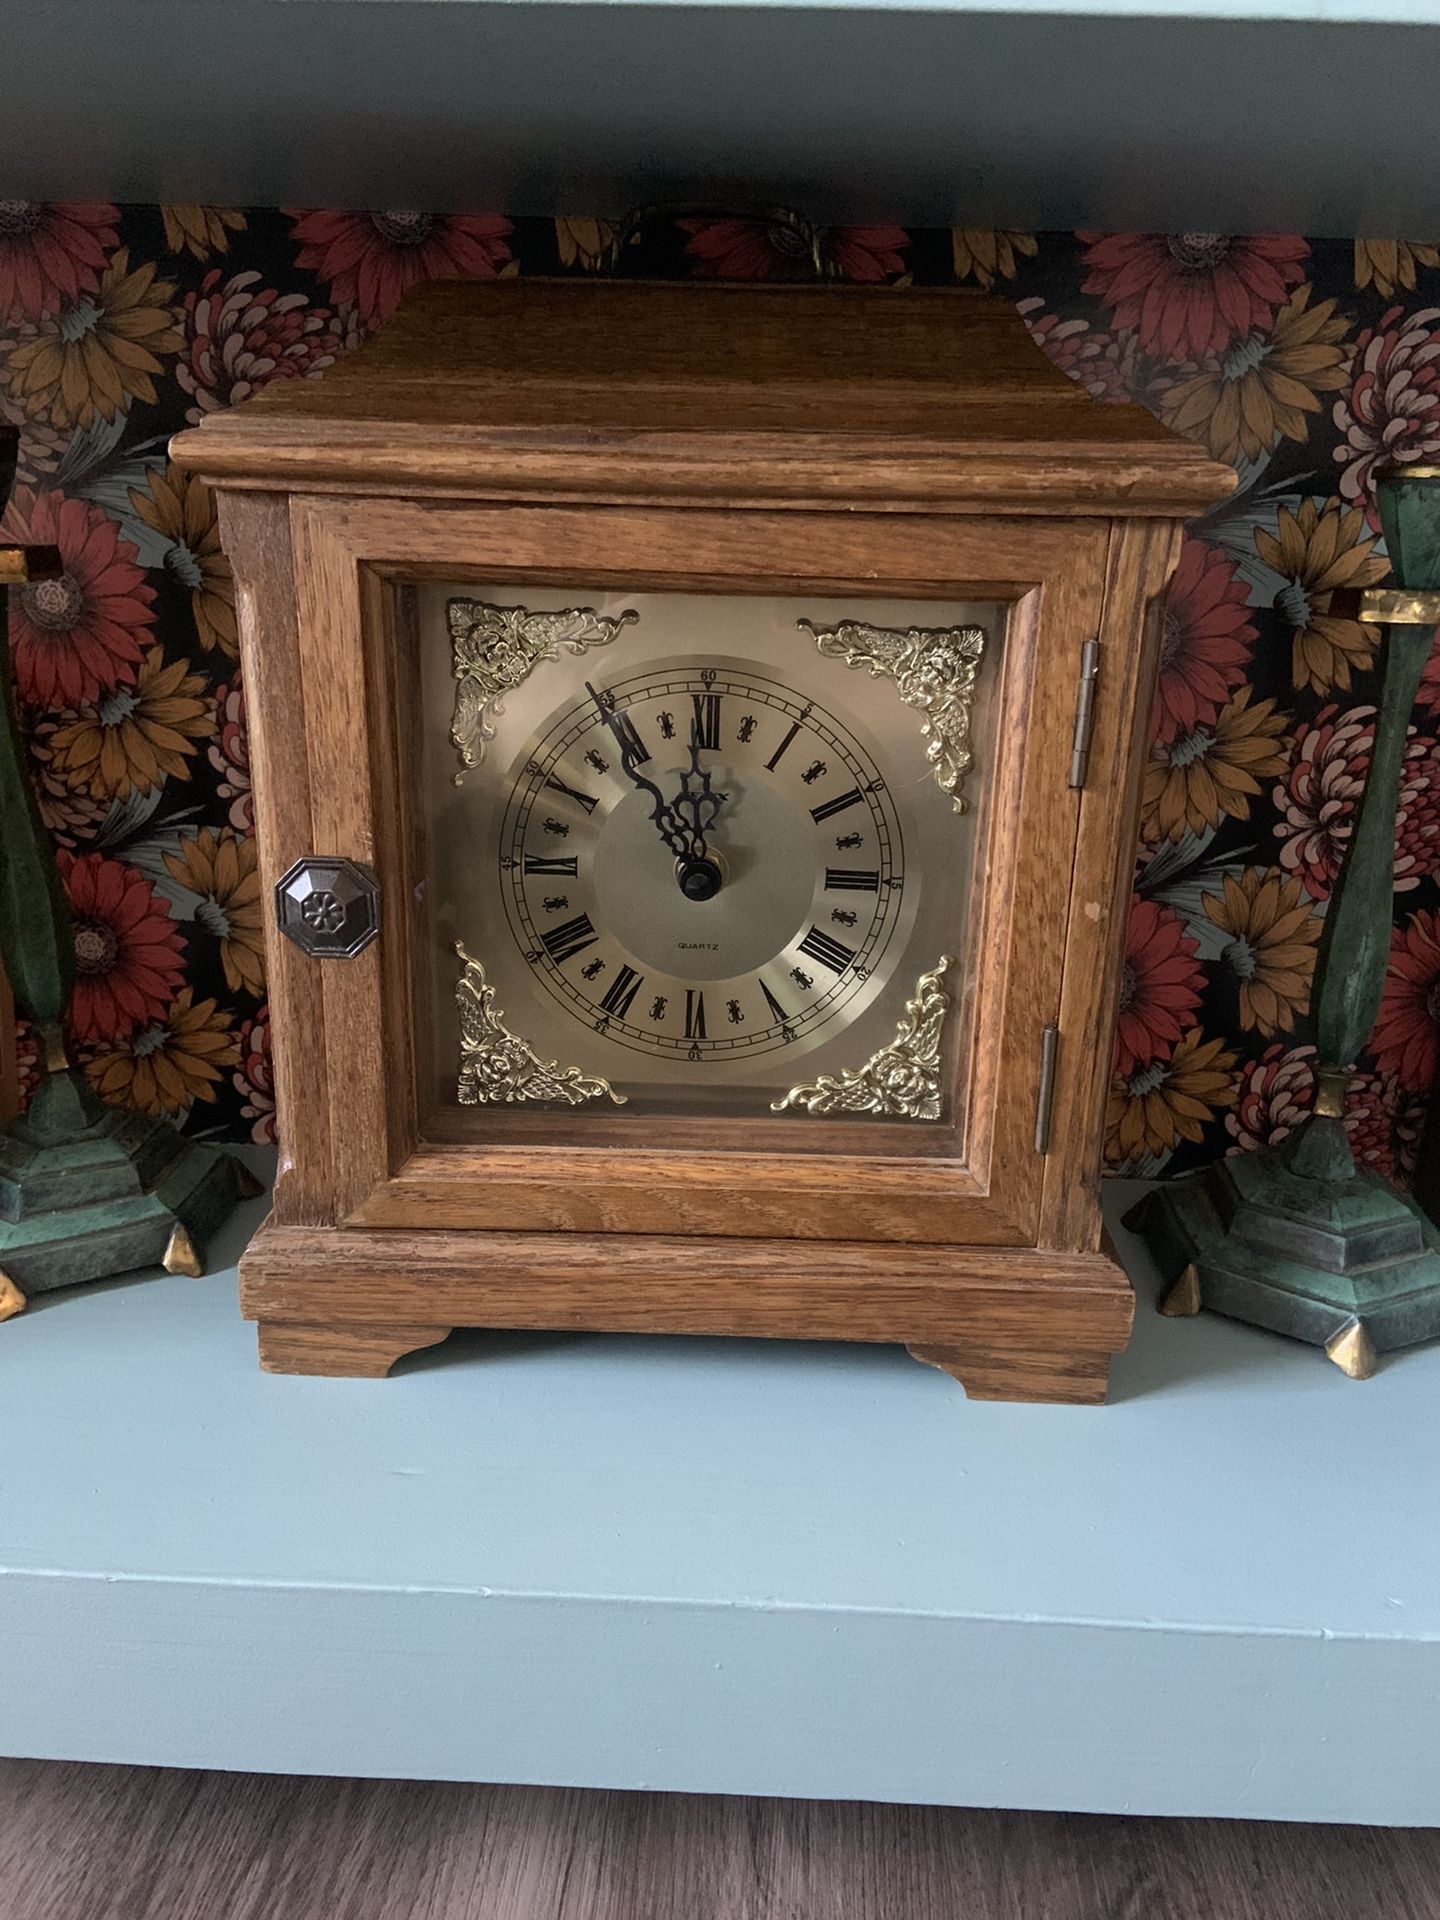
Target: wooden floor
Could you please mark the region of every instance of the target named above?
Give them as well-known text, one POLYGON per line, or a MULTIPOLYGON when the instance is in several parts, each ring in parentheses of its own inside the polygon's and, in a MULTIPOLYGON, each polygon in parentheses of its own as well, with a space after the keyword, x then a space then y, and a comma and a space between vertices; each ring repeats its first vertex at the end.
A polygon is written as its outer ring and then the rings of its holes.
POLYGON ((1440 1920, 1440 1832, 1097 1817, 220 1774, 0 1760, 0 1920, 1440 1920))

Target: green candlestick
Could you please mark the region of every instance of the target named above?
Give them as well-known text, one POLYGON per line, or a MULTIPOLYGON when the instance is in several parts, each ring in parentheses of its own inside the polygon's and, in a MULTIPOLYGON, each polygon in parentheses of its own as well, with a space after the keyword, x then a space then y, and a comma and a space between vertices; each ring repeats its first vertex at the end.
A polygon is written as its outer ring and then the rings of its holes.
MULTIPOLYGON (((54 548, 0 547, 0 951, 17 1006, 39 1030, 44 1071, 27 1113, 0 1130, 0 1322, 22 1311, 29 1295, 150 1266, 197 1275, 204 1271, 204 1242, 240 1199, 259 1192, 259 1184, 242 1164, 218 1149, 186 1139, 170 1122, 106 1106, 69 1058, 62 1029, 75 974, 73 930, 57 865, 28 781, 11 685, 6 587, 58 576, 64 567, 54 548)), ((14 472, 18 435, 0 429, 0 501, 7 497, 14 472)))
POLYGON ((1194 1315, 1202 1306, 1316 1344, 1351 1377, 1370 1377, 1379 1354, 1440 1336, 1440 1233, 1412 1199, 1356 1164, 1342 1115, 1355 1061, 1374 1025, 1383 994, 1393 919, 1394 831, 1409 719, 1440 615, 1440 468, 1386 468, 1375 476, 1376 502, 1391 561, 1392 586, 1352 595, 1347 609, 1386 629, 1383 675, 1370 765, 1319 943, 1311 1004, 1316 1030, 1316 1095, 1312 1113, 1280 1147, 1231 1157, 1160 1187, 1125 1221, 1146 1239, 1168 1287, 1160 1310, 1171 1315, 1194 1315))

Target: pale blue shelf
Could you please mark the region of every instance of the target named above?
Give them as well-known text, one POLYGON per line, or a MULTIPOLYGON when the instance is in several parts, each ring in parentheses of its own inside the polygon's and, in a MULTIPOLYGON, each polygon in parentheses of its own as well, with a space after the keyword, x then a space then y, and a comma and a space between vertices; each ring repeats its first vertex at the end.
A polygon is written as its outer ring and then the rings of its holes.
POLYGON ((1009 228, 1102 228, 1432 236, 1440 229, 1437 0, 740 0, 425 1, 408 5, 326 0, 73 0, 59 6, 0 0, 7 88, 0 154, 7 193, 45 198, 618 215, 631 206, 680 201, 797 206, 819 221, 1009 228))
MULTIPOLYGON (((1440 1349, 1397 1357, 1370 1383, 1349 1382, 1314 1352, 1214 1320, 1166 1322, 1148 1309, 1149 1275, 1136 1272, 1145 1301, 1106 1410, 968 1404, 955 1384, 891 1349, 575 1336, 464 1335, 379 1384, 265 1377, 234 1303, 233 1275, 137 1280, 43 1302, 0 1334, 0 1753, 192 1766, 1185 1814, 1440 1824, 1440 1455, 1435 1438, 1440 1349)), ((260 1203, 230 1236, 233 1256, 260 1203)))

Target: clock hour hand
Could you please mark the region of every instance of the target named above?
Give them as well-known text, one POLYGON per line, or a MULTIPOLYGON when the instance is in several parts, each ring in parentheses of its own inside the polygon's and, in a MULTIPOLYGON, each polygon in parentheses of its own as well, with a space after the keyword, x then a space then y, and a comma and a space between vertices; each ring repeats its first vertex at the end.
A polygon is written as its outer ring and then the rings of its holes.
POLYGON ((690 837, 680 823, 658 787, 637 769, 644 755, 637 739, 619 723, 612 709, 592 684, 586 681, 585 686, 603 722, 615 741, 623 770, 634 786, 652 799, 651 818, 659 829, 663 841, 678 860, 685 861, 691 857, 690 837))
POLYGON ((710 771, 700 768, 699 759, 701 744, 698 729, 692 728, 690 750, 690 768, 681 772, 679 792, 670 804, 670 811, 690 835, 690 859, 705 860, 708 852, 706 835, 718 817, 727 798, 727 794, 712 789, 710 771))

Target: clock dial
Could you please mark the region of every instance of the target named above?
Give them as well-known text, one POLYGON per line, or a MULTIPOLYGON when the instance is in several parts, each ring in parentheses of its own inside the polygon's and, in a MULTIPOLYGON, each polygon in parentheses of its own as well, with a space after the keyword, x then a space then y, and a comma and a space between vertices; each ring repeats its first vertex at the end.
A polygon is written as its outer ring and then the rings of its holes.
POLYGON ((516 771, 500 833, 501 895, 511 935, 536 979, 559 1006, 617 1045, 701 1067, 742 1060, 815 1040, 880 990, 893 968, 905 886, 904 841, 895 801, 874 753, 816 699, 745 662, 653 662, 637 672, 594 678, 563 707, 516 771))
MULTIPOLYGON (((456 947, 465 955, 471 1046, 483 1045, 512 1104, 546 1100, 520 1088, 505 1047, 541 1088, 568 1071, 624 1100, 593 1100, 610 1125, 631 1129, 643 1116, 711 1117, 858 1111, 874 1087, 878 1112, 948 1117, 948 1094, 914 1094, 914 1051, 885 1064, 922 983, 941 969, 925 1003, 932 1038, 935 1006, 964 1004, 974 851, 988 805, 986 694, 957 728, 944 709, 959 666, 942 650, 966 620, 969 645, 999 630, 998 609, 909 601, 543 589, 521 585, 427 589, 421 610, 429 860, 421 908, 432 924, 433 1100, 454 1105, 461 1048, 456 947), (843 1097, 798 1097, 811 1082, 848 1073, 843 1097), (490 997, 476 1025, 477 964, 490 997), (955 806, 962 776, 969 812, 955 806)), ((964 1037, 947 1028, 944 1065, 925 1068, 948 1084, 964 1037)), ((466 1072, 467 1101, 486 1076, 466 1072)))

